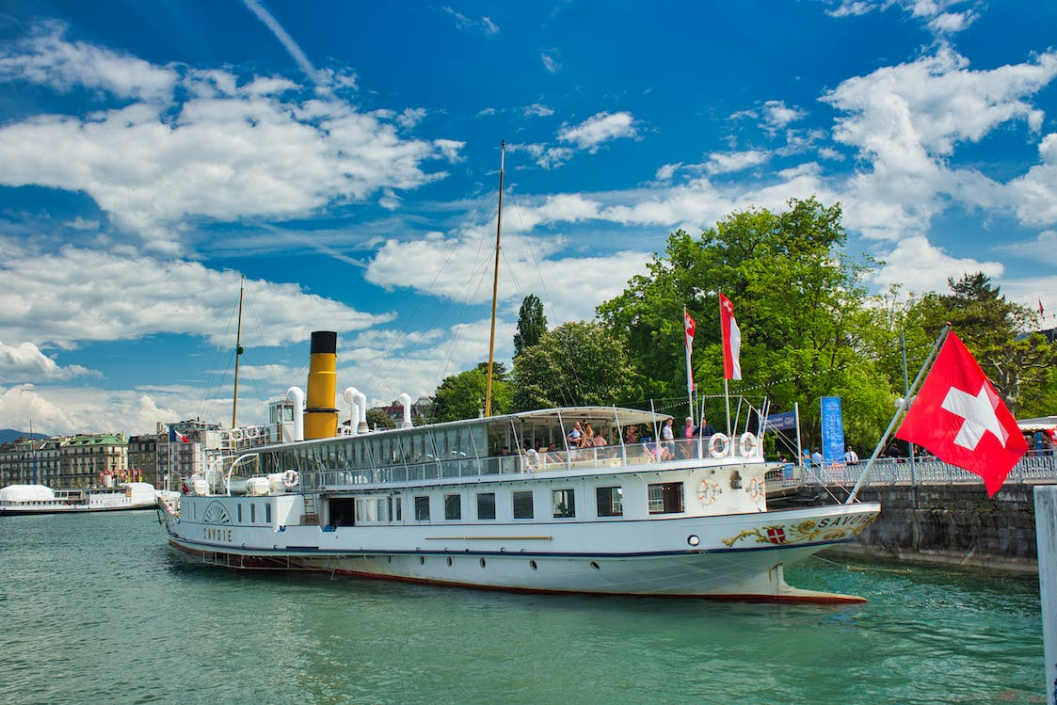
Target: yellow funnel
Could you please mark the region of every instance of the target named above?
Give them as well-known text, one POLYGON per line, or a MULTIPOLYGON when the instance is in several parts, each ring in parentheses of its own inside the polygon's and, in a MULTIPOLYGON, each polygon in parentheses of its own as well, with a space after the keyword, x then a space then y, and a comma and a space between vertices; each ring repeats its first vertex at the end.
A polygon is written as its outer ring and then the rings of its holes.
POLYGON ((311 345, 310 366, 307 387, 307 396, 304 423, 304 435, 306 440, 332 438, 337 435, 338 411, 334 406, 336 396, 336 350, 337 336, 336 332, 323 331, 311 333, 311 345))

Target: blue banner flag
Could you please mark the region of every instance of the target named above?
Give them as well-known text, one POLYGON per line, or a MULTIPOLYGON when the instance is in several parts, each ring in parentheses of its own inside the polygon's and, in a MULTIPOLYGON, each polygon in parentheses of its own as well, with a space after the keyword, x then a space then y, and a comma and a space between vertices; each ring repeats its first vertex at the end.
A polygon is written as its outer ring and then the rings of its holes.
POLYGON ((770 414, 767 419, 766 426, 766 431, 788 431, 796 429, 796 413, 793 411, 774 414, 770 414))
POLYGON ((844 466, 844 436, 840 397, 822 397, 821 404, 822 445, 823 464, 827 466, 844 466))

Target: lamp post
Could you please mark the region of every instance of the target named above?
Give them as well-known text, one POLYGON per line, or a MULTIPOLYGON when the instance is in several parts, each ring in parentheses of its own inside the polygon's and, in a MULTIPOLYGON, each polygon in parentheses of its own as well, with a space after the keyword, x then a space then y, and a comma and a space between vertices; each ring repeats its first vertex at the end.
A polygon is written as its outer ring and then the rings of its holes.
MULTIPOLYGON (((908 454, 910 466, 911 496, 912 506, 915 510, 917 509, 916 494, 915 471, 915 457, 914 444, 908 440, 908 454)), ((909 398, 909 385, 907 367, 906 349, 904 333, 900 329, 900 341, 903 372, 905 393, 909 398)), ((909 400, 912 404, 913 399, 909 400)))

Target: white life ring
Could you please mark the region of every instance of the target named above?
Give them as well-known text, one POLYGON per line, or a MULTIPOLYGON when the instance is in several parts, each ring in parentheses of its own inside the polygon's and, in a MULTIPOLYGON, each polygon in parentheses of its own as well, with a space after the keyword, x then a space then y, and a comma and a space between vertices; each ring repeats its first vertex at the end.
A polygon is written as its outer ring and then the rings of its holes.
POLYGON ((730 441, 729 437, 721 433, 712 435, 709 441, 709 450, 711 457, 716 458, 725 457, 730 449, 730 441))
POLYGON ((698 494, 698 498, 703 504, 708 505, 715 503, 722 492, 720 485, 716 482, 709 483, 708 481, 703 479, 700 484, 698 494))
POLYGON ((750 496, 754 501, 758 501, 766 496, 766 481, 755 478, 750 481, 748 489, 750 496))
POLYGON ((256 426, 252 426, 245 429, 246 437, 249 438, 256 438, 258 435, 258 429, 256 426))
POLYGON ((230 438, 236 443, 242 439, 243 435, 242 430, 238 428, 235 428, 230 430, 230 438))
POLYGON ((299 484, 299 474, 293 470, 286 470, 282 476, 282 483, 287 489, 291 489, 299 484))
POLYGON ((742 456, 747 458, 755 455, 758 445, 757 438, 750 432, 744 432, 740 438, 739 445, 740 451, 742 456))

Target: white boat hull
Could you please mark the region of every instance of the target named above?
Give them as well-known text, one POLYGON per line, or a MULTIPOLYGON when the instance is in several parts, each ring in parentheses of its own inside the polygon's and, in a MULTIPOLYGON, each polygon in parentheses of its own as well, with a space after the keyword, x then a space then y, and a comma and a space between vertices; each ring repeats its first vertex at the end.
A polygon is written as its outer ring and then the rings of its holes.
MULTIPOLYGON (((170 511, 163 511, 171 545, 207 562, 239 569, 313 570, 349 576, 529 592, 705 597, 720 599, 831 602, 863 601, 858 597, 800 590, 787 585, 782 569, 828 546, 851 541, 878 516, 880 506, 870 503, 733 515, 643 520, 516 524, 363 527, 277 526, 251 527, 182 520, 170 511)), ((210 497, 213 521, 220 513, 219 507, 233 504, 238 498, 210 497)), ((274 515, 282 515, 282 502, 275 503, 274 515)), ((223 516, 235 515, 230 505, 223 516)))

